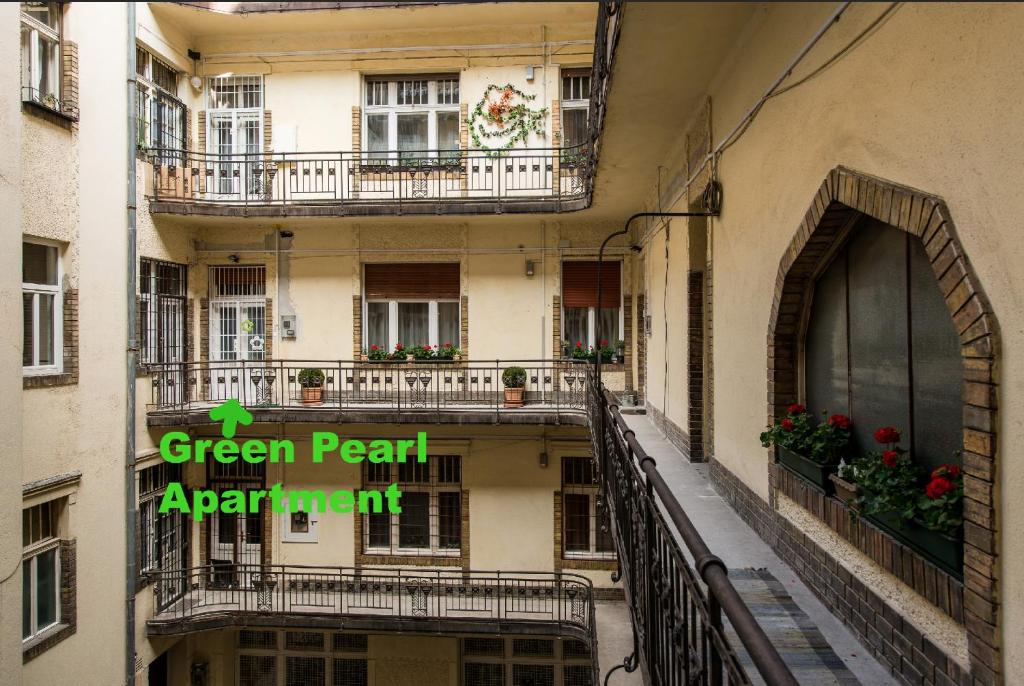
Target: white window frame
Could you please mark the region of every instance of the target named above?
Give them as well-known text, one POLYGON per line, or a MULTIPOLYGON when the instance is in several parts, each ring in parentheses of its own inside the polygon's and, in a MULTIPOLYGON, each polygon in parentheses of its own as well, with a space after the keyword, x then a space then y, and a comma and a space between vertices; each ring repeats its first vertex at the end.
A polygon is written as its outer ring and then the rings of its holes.
POLYGON ((33 364, 23 366, 23 375, 30 376, 57 375, 63 372, 63 297, 62 286, 63 276, 61 246, 58 242, 43 239, 23 237, 23 243, 39 244, 56 250, 56 285, 22 282, 22 294, 33 294, 33 349, 32 356, 33 364), (53 313, 54 365, 39 365, 39 295, 52 295, 54 299, 53 313))
MULTIPOLYGON (((584 345, 595 347, 595 351, 599 347, 596 332, 596 313, 598 308, 592 306, 587 308, 588 312, 587 333, 588 340, 584 341, 584 345)), ((607 343, 609 347, 614 347, 616 342, 623 339, 624 321, 624 315, 622 303, 622 297, 618 306, 618 331, 613 335, 609 335, 605 331, 607 343)), ((567 309, 584 309, 582 308, 568 308, 563 306, 562 311, 562 322, 566 321, 565 317, 567 309)), ((568 340, 571 346, 575 346, 575 342, 566 337, 563 330, 563 340, 568 340)))
POLYGON ((267 270, 263 264, 246 265, 211 265, 208 270, 209 290, 208 354, 210 361, 234 363, 239 364, 243 362, 260 362, 266 360, 268 333, 266 328, 267 282, 267 270), (236 323, 239 328, 236 332, 236 344, 251 337, 248 333, 244 334, 241 328, 243 309, 251 306, 262 308, 262 318, 264 323, 262 348, 257 349, 240 347, 234 351, 235 359, 225 359, 224 353, 221 349, 222 337, 218 320, 221 308, 232 308, 236 310, 236 323), (220 295, 215 292, 217 276, 230 270, 240 270, 249 268, 263 269, 262 294, 234 295, 220 295))
POLYGON ((55 9, 57 13, 57 30, 49 27, 23 11, 20 13, 21 25, 30 30, 29 61, 27 68, 28 83, 24 82, 26 71, 26 65, 21 65, 23 90, 22 99, 43 104, 43 99, 48 95, 52 95, 59 103, 62 95, 62 57, 63 3, 57 2, 55 9), (43 71, 43 65, 38 64, 40 34, 54 41, 56 45, 55 56, 52 64, 44 65, 54 85, 52 93, 42 93, 40 87, 40 78, 43 71), (29 89, 29 93, 24 92, 25 87, 29 89))
MULTIPOLYGON (((438 102, 438 82, 455 81, 459 84, 459 98, 461 102, 461 80, 457 74, 450 78, 425 77, 414 75, 384 80, 370 77, 364 79, 362 98, 363 107, 362 136, 361 144, 364 159, 386 159, 368 150, 369 129, 368 120, 372 115, 388 114, 388 129, 387 160, 398 160, 398 117, 404 114, 427 114, 428 135, 426 147, 430 154, 423 157, 438 157, 439 151, 437 124, 437 113, 450 112, 460 117, 460 102, 442 104, 438 102), (428 95, 427 104, 405 105, 398 105, 398 83, 409 81, 427 81, 428 95), (374 86, 381 83, 387 83, 388 105, 368 105, 368 93, 374 86)), ((461 145, 456 141, 457 148, 461 145)))
MULTIPOLYGON (((560 106, 563 115, 561 119, 562 131, 562 147, 567 147, 565 143, 566 134, 565 129, 565 112, 582 110, 588 114, 590 101, 589 98, 571 99, 562 99, 560 106)), ((577 73, 577 70, 567 70, 560 75, 559 86, 559 96, 564 95, 564 79, 590 79, 590 74, 577 73)))
POLYGON ((154 104, 162 98, 171 100, 170 105, 180 108, 179 115, 176 119, 176 133, 182 149, 186 147, 185 132, 187 126, 184 120, 186 107, 177 95, 178 78, 180 74, 171 63, 158 57, 143 45, 137 43, 137 53, 141 51, 144 56, 144 63, 136 67, 136 82, 140 97, 144 96, 146 100, 141 100, 138 104, 142 109, 141 113, 145 130, 139 132, 139 142, 150 148, 163 147, 162 132, 156 131, 155 111, 154 104), (170 91, 156 83, 152 78, 152 66, 155 61, 175 73, 175 90, 170 91), (159 145, 154 145, 154 131, 160 139, 159 145))
MULTIPOLYGON (((459 459, 460 482, 456 483, 438 482, 439 470, 437 460, 427 460, 430 467, 430 477, 427 483, 401 482, 401 490, 403 494, 412 492, 428 494, 428 537, 429 545, 424 547, 400 547, 400 513, 388 513, 390 546, 386 547, 372 547, 369 543, 370 530, 369 515, 363 515, 363 554, 370 555, 421 557, 461 557, 462 547, 466 544, 461 535, 461 519, 467 514, 461 511, 462 503, 462 455, 448 455, 459 459), (439 546, 441 524, 440 517, 439 497, 440 493, 455 493, 459 495, 460 505, 460 535, 459 548, 443 548, 439 546)), ((390 465, 389 483, 398 483, 399 470, 397 462, 390 465)), ((371 487, 379 482, 367 482, 368 476, 364 476, 364 483, 371 487)))
MULTIPOLYGON (((363 321, 368 323, 368 311, 370 303, 388 303, 388 338, 386 351, 393 351, 399 342, 407 349, 423 343, 418 341, 401 341, 398 336, 398 309, 399 303, 428 303, 428 344, 432 346, 439 346, 444 343, 450 343, 457 347, 458 341, 440 341, 439 336, 439 326, 438 303, 455 303, 458 307, 457 331, 461 331, 461 320, 463 316, 460 299, 435 299, 431 300, 414 298, 404 299, 371 298, 364 300, 363 311, 363 321)), ((364 326, 364 335, 363 347, 367 349, 376 342, 369 340, 370 333, 368 326, 364 326)))
POLYGON ((51 508, 52 526, 52 535, 34 542, 23 548, 22 565, 28 565, 30 581, 29 593, 30 611, 30 634, 22 638, 23 643, 31 642, 61 623, 61 592, 62 588, 61 573, 61 562, 59 553, 61 508, 58 502, 50 500, 24 509, 30 509, 34 507, 45 506, 51 508), (54 555, 55 578, 54 589, 54 621, 44 626, 38 626, 38 591, 37 586, 39 557, 52 550, 56 551, 54 555))
MULTIPOLYGON (((598 531, 601 523, 598 511, 597 503, 600 495, 600 488, 598 484, 589 485, 567 484, 563 481, 561 486, 562 500, 562 520, 559 524, 563 559, 604 560, 615 560, 617 556, 614 549, 607 551, 597 551, 597 545, 598 531), (566 524, 565 520, 566 512, 565 495, 584 495, 588 497, 588 517, 590 522, 589 533, 588 550, 584 551, 580 550, 570 551, 566 549, 566 524)), ((594 459, 580 456, 564 456, 562 460, 573 459, 594 459)), ((591 467, 596 470, 596 464, 591 467)))

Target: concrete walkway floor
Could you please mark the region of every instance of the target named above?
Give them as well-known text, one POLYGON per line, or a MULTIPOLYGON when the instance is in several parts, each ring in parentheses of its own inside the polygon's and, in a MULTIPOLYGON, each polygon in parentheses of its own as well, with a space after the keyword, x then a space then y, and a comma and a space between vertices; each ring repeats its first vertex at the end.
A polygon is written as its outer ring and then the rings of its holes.
MULTIPOLYGON (((626 415, 625 419, 641 445, 656 461, 659 470, 713 553, 719 556, 731 570, 764 568, 781 583, 800 609, 807 614, 837 655, 862 684, 873 686, 897 683, 888 672, 854 636, 812 593, 789 566, 777 556, 712 487, 706 464, 691 464, 659 431, 646 415, 626 415)), ((602 661, 602 673, 611 667, 602 661)))

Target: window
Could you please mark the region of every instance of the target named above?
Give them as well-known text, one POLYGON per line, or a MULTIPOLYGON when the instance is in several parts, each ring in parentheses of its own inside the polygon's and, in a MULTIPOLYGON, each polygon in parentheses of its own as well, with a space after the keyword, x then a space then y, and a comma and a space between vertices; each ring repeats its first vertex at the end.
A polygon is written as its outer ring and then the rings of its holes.
POLYGON ((187 568, 188 548, 189 518, 179 511, 159 513, 160 501, 169 483, 182 481, 181 465, 162 462, 139 472, 139 482, 140 572, 177 570, 187 568))
POLYGON ((59 374, 62 367, 62 305, 60 257, 58 247, 50 243, 27 239, 23 244, 23 369, 26 374, 59 374))
POLYGON ((187 284, 187 265, 159 261, 143 258, 140 262, 139 284, 140 294, 139 312, 140 332, 140 356, 143 364, 171 363, 185 361, 186 340, 185 323, 187 284))
POLYGON ((432 456, 427 463, 412 462, 389 464, 364 463, 364 485, 373 488, 382 488, 397 481, 402 492, 402 512, 398 514, 383 513, 363 515, 364 553, 372 554, 459 556, 461 546, 462 497, 461 488, 461 460, 459 456, 432 456))
POLYGON ((210 359, 215 361, 264 360, 266 344, 265 316, 266 310, 265 266, 232 266, 216 266, 210 268, 209 324, 210 328, 210 359))
POLYGON ((599 503, 599 489, 594 472, 594 460, 589 457, 563 457, 562 462, 562 541, 564 558, 602 559, 615 559, 615 553, 607 508, 599 503))
POLYGON ((284 631, 284 649, 280 651, 277 631, 240 630, 238 638, 238 686, 368 686, 367 640, 365 635, 342 633, 326 634, 315 631, 284 631))
POLYGON ((365 134, 364 149, 373 155, 367 155, 369 164, 385 164, 397 159, 410 163, 438 157, 442 160, 457 158, 459 147, 459 79, 455 76, 441 77, 408 77, 401 79, 370 78, 366 82, 365 134))
POLYGON ((60 573, 59 532, 61 511, 64 501, 58 498, 23 510, 23 589, 22 636, 24 641, 34 638, 60 622, 60 573))
POLYGON ((880 426, 900 427, 905 445, 919 463, 930 469, 944 463, 960 462, 957 452, 963 444, 962 365, 959 338, 921 242, 906 232, 873 220, 866 220, 852 229, 851 237, 816 281, 804 342, 804 383, 807 408, 813 412, 845 413, 854 419, 853 438, 858 450, 875 449, 872 433, 880 426))
POLYGON ((573 639, 472 637, 462 639, 462 671, 464 684, 476 686, 556 686, 590 686, 594 683, 593 660, 590 646, 585 642, 573 639))
POLYGON ((590 93, 590 69, 586 70, 572 70, 563 72, 562 77, 561 110, 562 136, 562 148, 567 148, 587 143, 588 116, 590 93))
MULTIPOLYGON (((157 58, 141 46, 136 46, 137 95, 137 127, 139 148, 181 150, 186 147, 185 136, 185 105, 176 97, 178 73, 174 68, 157 58)), ((166 164, 172 164, 175 158, 168 154, 166 164)))
POLYGON ((605 262, 602 266, 601 277, 602 281, 601 306, 598 308, 597 277, 597 262, 562 262, 562 275, 563 339, 571 346, 581 343, 584 347, 604 345, 612 345, 622 337, 621 300, 621 264, 617 262, 605 262))
POLYGON ((62 16, 62 5, 57 2, 21 2, 21 44, 22 100, 41 104, 55 110, 60 110, 61 84, 61 60, 60 51, 62 16))
POLYGON ((458 344, 460 339, 460 265, 456 263, 416 263, 410 264, 365 264, 364 288, 366 307, 365 347, 369 349, 374 345, 390 350, 400 343, 404 346, 458 344))

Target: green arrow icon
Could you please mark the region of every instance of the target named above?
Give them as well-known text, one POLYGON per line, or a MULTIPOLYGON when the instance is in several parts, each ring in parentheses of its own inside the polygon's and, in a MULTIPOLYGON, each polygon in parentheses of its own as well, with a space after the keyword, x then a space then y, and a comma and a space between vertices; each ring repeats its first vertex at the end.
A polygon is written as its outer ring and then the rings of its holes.
POLYGON ((219 421, 223 422, 221 430, 224 438, 230 439, 235 436, 237 425, 241 424, 245 426, 251 425, 253 421, 253 417, 251 413, 243 407, 237 399, 232 398, 213 408, 209 412, 210 419, 216 422, 219 421))

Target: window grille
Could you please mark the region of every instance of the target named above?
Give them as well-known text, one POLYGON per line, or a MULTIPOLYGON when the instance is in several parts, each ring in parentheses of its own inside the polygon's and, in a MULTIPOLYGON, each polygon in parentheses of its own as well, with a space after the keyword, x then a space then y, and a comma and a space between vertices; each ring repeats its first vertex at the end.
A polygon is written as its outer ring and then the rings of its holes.
POLYGON ((562 686, 592 686, 594 682, 593 677, 593 668, 585 665, 563 665, 563 675, 562 686))
POLYGON ((23 321, 23 367, 26 374, 46 374, 59 373, 62 367, 62 299, 60 254, 57 247, 43 242, 25 240, 23 244, 22 277, 23 321))
MULTIPOLYGON (((181 482, 182 476, 181 465, 162 462, 139 472, 140 573, 149 570, 176 570, 185 568, 188 554, 189 517, 179 511, 159 512, 159 504, 169 482, 181 482)), ((169 584, 183 580, 169 579, 169 584)))
MULTIPOLYGON (((153 55, 143 47, 136 46, 137 95, 137 123, 138 143, 141 148, 168 150, 183 150, 188 146, 185 140, 186 122, 186 109, 183 102, 177 98, 178 73, 174 68, 153 55)), ((178 164, 178 157, 171 153, 163 153, 159 159, 162 164, 178 164)))
POLYGON ((455 105, 459 104, 459 81, 456 79, 445 79, 437 81, 437 100, 438 104, 451 104, 455 105))
POLYGON ((325 659, 321 657, 308 657, 286 656, 286 686, 325 686, 325 659))
POLYGON ((549 638, 519 637, 498 638, 488 637, 467 637, 462 639, 462 671, 464 684, 478 686, 507 686, 511 684, 535 686, 541 685, 578 686, 592 686, 594 677, 592 652, 586 642, 570 639, 557 641, 549 638), (562 644, 561 655, 556 654, 555 643, 562 644))
POLYGON ((334 633, 333 638, 332 647, 334 651, 340 652, 357 653, 365 653, 368 649, 368 639, 366 634, 334 633))
POLYGON ((367 686, 368 682, 368 667, 366 658, 359 659, 357 658, 334 658, 332 666, 332 686, 367 686))
MULTIPOLYGON (((238 683, 244 686, 249 684, 299 686, 368 686, 368 663, 365 656, 349 655, 333 656, 327 653, 327 633, 315 631, 285 631, 284 647, 279 650, 278 631, 241 630, 238 637, 238 683), (279 680, 279 669, 283 670, 283 681, 279 680)), ((333 633, 332 646, 337 650, 341 647, 345 652, 366 653, 367 637, 363 634, 333 633)))
POLYGON ((276 650, 278 645, 277 640, 277 632, 273 631, 241 630, 238 637, 238 647, 242 649, 255 649, 276 650))
POLYGON ((505 643, 504 639, 496 638, 488 638, 474 637, 463 639, 463 654, 474 656, 493 656, 500 657, 504 655, 504 647, 505 643))
POLYGON ((402 492, 402 512, 398 514, 385 512, 364 515, 364 552, 371 554, 456 556, 460 553, 462 512, 461 493, 461 458, 457 456, 437 456, 424 463, 412 462, 400 463, 396 465, 365 463, 364 478, 366 484, 376 487, 397 481, 402 492))
POLYGON ((286 633, 286 646, 287 650, 315 651, 319 652, 325 650, 325 641, 324 634, 317 632, 310 632, 290 631, 286 633))
POLYGON ((266 274, 264 265, 252 266, 216 266, 210 268, 210 312, 209 316, 210 336, 210 358, 215 361, 263 360, 266 348, 266 299, 266 274))
POLYGON ((139 275, 140 301, 139 305, 140 337, 140 357, 143 364, 185 362, 186 346, 187 265, 165 262, 143 258, 140 262, 139 275))
POLYGON ((554 665, 522 664, 512 664, 512 682, 513 686, 555 686, 554 665))
POLYGON ((600 501, 598 485, 595 478, 593 458, 588 457, 563 457, 562 462, 562 541, 564 558, 615 559, 614 544, 610 530, 610 522, 607 510, 600 501))
POLYGON ((212 109, 262 109, 263 93, 263 84, 261 76, 255 75, 253 76, 230 76, 209 78, 207 82, 208 88, 208 107, 212 109))
POLYGON ((549 658, 554 656, 554 641, 545 639, 514 639, 512 642, 512 655, 518 657, 538 657, 549 658))
POLYGON ((578 71, 570 71, 563 74, 562 79, 562 100, 561 105, 562 147, 569 148, 586 143, 588 139, 588 118, 590 91, 590 70, 584 72, 578 71))
POLYGON ((589 659, 591 656, 591 651, 589 645, 583 641, 569 639, 562 641, 562 647, 563 659, 589 659))
POLYGON ((387 106, 389 103, 389 85, 387 81, 368 81, 366 85, 367 87, 367 100, 366 104, 369 106, 387 106))
POLYGON ((414 80, 410 81, 398 81, 397 105, 424 105, 428 103, 428 81, 424 80, 414 80))
POLYGON ((475 686, 505 686, 505 665, 500 663, 481 663, 465 662, 463 667, 464 679, 463 684, 472 684, 475 686))
POLYGON ((277 658, 273 655, 239 655, 239 686, 277 686, 277 658))

